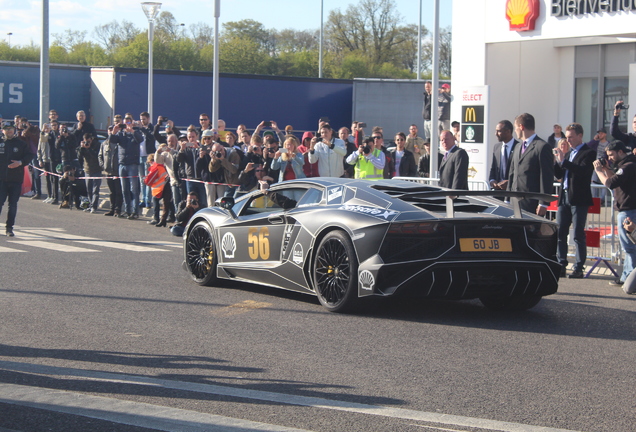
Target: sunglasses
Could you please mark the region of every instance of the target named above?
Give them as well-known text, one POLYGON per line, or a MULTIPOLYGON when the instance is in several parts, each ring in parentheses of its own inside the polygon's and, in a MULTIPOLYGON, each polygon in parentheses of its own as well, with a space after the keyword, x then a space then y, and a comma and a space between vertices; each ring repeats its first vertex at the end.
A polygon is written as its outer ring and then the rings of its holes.
POLYGON ((371 138, 375 140, 376 139, 381 139, 384 137, 378 136, 374 136, 371 138))
POLYGON ((262 169, 259 169, 255 170, 255 172, 263 172, 266 170, 262 169))

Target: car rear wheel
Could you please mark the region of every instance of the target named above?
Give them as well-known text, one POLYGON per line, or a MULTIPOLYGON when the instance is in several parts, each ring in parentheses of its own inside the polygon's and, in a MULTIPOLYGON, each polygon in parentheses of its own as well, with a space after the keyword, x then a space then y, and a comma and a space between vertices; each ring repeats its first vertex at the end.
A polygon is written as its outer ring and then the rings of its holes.
POLYGON ((313 275, 316 293, 321 304, 331 312, 345 312, 353 310, 357 304, 357 278, 358 264, 353 245, 347 234, 342 231, 332 231, 322 239, 315 255, 313 269, 313 275))
POLYGON ((216 281, 216 271, 217 263, 216 250, 211 227, 206 221, 200 221, 190 231, 187 237, 186 244, 186 266, 193 280, 200 285, 210 285, 216 281))
POLYGON ((491 297, 483 297, 479 299, 486 308, 493 310, 498 310, 521 311, 530 309, 538 304, 542 297, 534 295, 526 295, 527 296, 501 298, 491 297))

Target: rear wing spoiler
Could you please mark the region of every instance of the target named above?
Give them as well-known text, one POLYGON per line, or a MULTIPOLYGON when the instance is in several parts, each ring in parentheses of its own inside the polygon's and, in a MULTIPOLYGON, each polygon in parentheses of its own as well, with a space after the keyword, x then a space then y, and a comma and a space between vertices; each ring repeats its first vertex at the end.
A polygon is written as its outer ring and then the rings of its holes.
POLYGON ((407 192, 402 189, 389 188, 385 189, 379 186, 375 189, 384 190, 391 190, 393 196, 408 195, 412 197, 430 198, 441 197, 446 197, 446 217, 453 218, 455 213, 454 202, 458 197, 472 197, 485 196, 489 197, 509 199, 514 213, 514 218, 522 218, 522 211, 519 202, 524 199, 536 199, 540 201, 547 202, 555 201, 556 197, 552 195, 533 192, 487 190, 424 190, 418 191, 417 189, 407 192), (405 193, 399 194, 402 190, 405 193))

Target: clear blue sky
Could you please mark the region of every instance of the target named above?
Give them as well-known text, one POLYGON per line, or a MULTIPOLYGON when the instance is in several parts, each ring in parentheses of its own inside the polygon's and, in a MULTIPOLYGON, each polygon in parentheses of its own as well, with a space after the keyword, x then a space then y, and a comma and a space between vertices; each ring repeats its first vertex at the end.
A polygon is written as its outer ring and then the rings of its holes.
MULTIPOLYGON (((118 0, 49 0, 50 33, 61 33, 68 29, 86 31, 90 40, 95 26, 117 20, 125 19, 132 22, 138 27, 147 28, 148 23, 140 5, 142 1, 118 0)), ((229 21, 238 21, 242 19, 251 19, 261 22, 267 29, 318 29, 320 25, 320 0, 221 0, 221 23, 229 21)), ((41 44, 41 8, 42 0, 0 0, 0 37, 8 41, 7 33, 11 32, 10 41, 12 45, 41 44)), ((184 23, 186 27, 197 22, 204 22, 214 26, 213 7, 214 0, 164 0, 161 11, 170 11, 180 23, 184 23)), ((404 23, 418 24, 419 3, 417 0, 394 0, 404 23)), ((331 10, 339 8, 344 12, 349 4, 357 4, 360 0, 324 0, 324 12, 325 20, 331 10)), ((440 0, 440 26, 446 27, 451 25, 452 0, 440 0)), ((431 31, 433 26, 433 0, 422 0, 422 23, 431 31)))

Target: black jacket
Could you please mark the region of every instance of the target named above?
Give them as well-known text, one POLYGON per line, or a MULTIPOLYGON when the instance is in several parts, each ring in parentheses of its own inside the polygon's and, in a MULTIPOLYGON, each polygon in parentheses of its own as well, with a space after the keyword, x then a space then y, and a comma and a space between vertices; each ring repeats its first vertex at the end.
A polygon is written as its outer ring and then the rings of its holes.
MULTIPOLYGON (((404 153, 400 161, 399 172, 394 173, 396 176, 409 177, 417 177, 417 168, 414 157, 413 153, 407 150, 404 150, 404 153)), ((395 154, 398 148, 391 148, 389 152, 393 161, 396 161, 395 154)))
POLYGON ((28 165, 30 161, 32 161, 35 155, 30 152, 28 144, 15 136, 12 138, 0 143, 0 180, 8 182, 15 182, 22 183, 24 179, 24 166, 28 165), (12 162, 17 160, 21 161, 21 165, 16 168, 10 168, 8 167, 12 162))
POLYGON ((452 189, 468 190, 468 170, 469 158, 467 153, 464 149, 454 146, 445 161, 443 160, 439 167, 439 186, 452 189))
POLYGON ((610 126, 610 134, 616 139, 621 141, 630 149, 636 148, 636 134, 632 133, 627 134, 622 132, 619 128, 618 123, 618 116, 614 116, 612 122, 610 126))
POLYGON ((95 138, 89 148, 82 147, 81 145, 77 148, 78 158, 83 165, 85 173, 94 175, 101 173, 101 169, 99 161, 99 155, 100 145, 95 138))
POLYGON ((186 226, 188 222, 196 212, 192 207, 187 207, 187 200, 184 200, 179 203, 175 218, 176 218, 176 225, 184 227, 186 226))
POLYGON ((148 127, 141 127, 135 128, 141 132, 145 139, 145 146, 147 155, 154 154, 156 151, 156 147, 155 143, 156 143, 155 137, 153 133, 154 129, 153 125, 149 122, 148 127))
POLYGON ((572 161, 569 161, 571 151, 566 154, 562 164, 555 163, 554 168, 555 177, 564 183, 566 172, 568 180, 568 189, 561 188, 559 200, 559 205, 563 202, 565 193, 567 192, 569 203, 574 206, 589 206, 593 205, 591 189, 591 180, 594 170, 593 163, 596 158, 596 152, 584 143, 572 161))
POLYGON ((422 114, 424 120, 431 120, 431 95, 426 92, 424 92, 424 100, 422 114))
POLYGON ((620 211, 631 210, 636 209, 636 156, 630 153, 618 164, 616 174, 606 180, 605 186, 612 190, 614 194, 616 209, 620 211))
POLYGON ((59 151, 62 165, 71 165, 73 160, 77 158, 76 147, 77 149, 77 143, 73 135, 69 134, 66 136, 59 135, 55 144, 55 148, 59 151))

